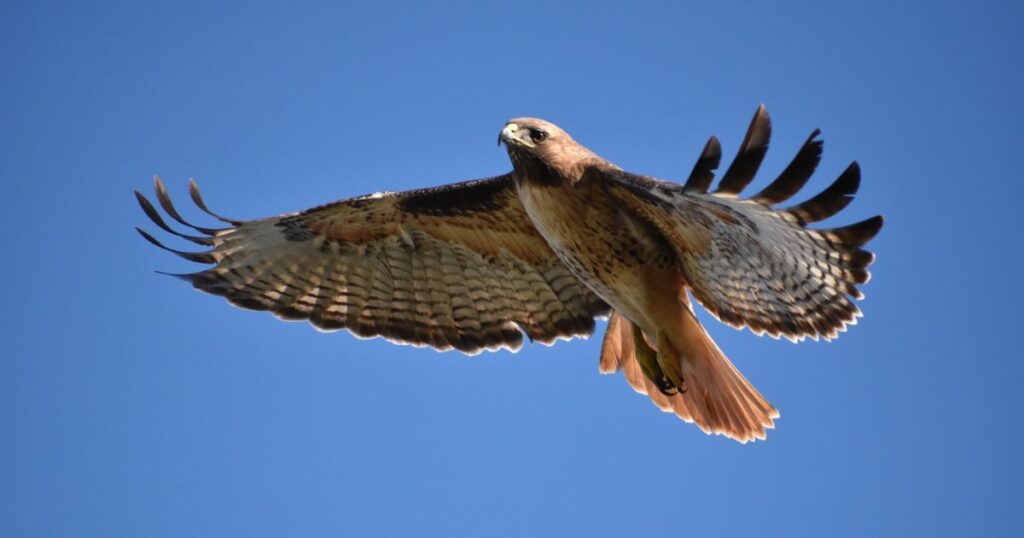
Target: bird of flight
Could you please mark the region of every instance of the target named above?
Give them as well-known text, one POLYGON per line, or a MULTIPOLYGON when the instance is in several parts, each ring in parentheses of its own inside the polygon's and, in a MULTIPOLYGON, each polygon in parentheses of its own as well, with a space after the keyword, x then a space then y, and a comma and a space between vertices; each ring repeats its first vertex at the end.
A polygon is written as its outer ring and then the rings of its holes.
POLYGON ((201 234, 192 236, 173 230, 146 197, 135 192, 144 211, 161 230, 210 248, 203 253, 172 250, 141 229, 144 238, 193 262, 213 265, 205 270, 177 276, 242 308, 269 310, 282 319, 308 321, 323 330, 346 329, 361 337, 381 336, 396 342, 474 354, 483 350, 520 349, 524 337, 544 343, 592 334, 596 317, 609 317, 600 358, 601 373, 623 372, 630 385, 663 409, 709 433, 721 434, 742 442, 763 438, 780 414, 728 360, 693 314, 689 293, 722 323, 796 341, 806 337, 832 339, 862 314, 852 300, 864 297, 856 286, 867 282, 874 255, 862 248, 883 226, 880 215, 842 228, 814 229, 806 226, 838 213, 851 201, 860 183, 860 169, 854 161, 827 189, 805 201, 783 209, 773 207, 795 195, 810 178, 821 157, 822 145, 815 130, 780 175, 759 193, 743 199, 738 195, 753 179, 767 150, 771 126, 763 105, 757 111, 736 156, 714 191, 709 191, 721 158, 721 144, 712 136, 684 185, 627 172, 583 147, 558 126, 535 118, 514 118, 504 125, 498 141, 506 146, 514 170, 500 176, 428 189, 362 196, 276 217, 244 221, 224 218, 208 210, 194 182, 189 183, 191 198, 201 210, 229 225, 218 230, 189 224, 175 209, 160 178, 155 179, 157 200, 169 217, 201 234))

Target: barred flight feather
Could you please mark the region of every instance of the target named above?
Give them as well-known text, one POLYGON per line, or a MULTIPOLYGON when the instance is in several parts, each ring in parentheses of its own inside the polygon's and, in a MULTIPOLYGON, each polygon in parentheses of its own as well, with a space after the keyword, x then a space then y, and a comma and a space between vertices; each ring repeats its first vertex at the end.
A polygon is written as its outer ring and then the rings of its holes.
POLYGON ((301 212, 248 222, 222 217, 208 210, 193 180, 189 185, 191 198, 200 210, 232 226, 222 229, 205 228, 186 221, 175 208, 161 179, 155 178, 157 202, 172 219, 205 235, 197 238, 171 229, 147 198, 136 191, 136 197, 145 214, 162 230, 196 243, 213 247, 210 251, 193 253, 170 249, 144 230, 138 230, 149 242, 193 262, 215 264, 211 269, 180 276, 201 290, 217 295, 242 308, 270 311, 283 320, 308 320, 321 330, 347 329, 359 337, 381 336, 397 342, 475 354, 482 350, 519 349, 525 336, 543 343, 591 334, 595 327, 594 317, 608 315, 608 306, 570 273, 532 227, 517 202, 512 184, 507 175, 448 187, 351 199, 301 212), (449 205, 451 197, 475 202, 479 208, 449 205))
POLYGON ((756 333, 797 341, 807 337, 833 339, 862 314, 851 300, 864 298, 857 286, 870 279, 868 268, 876 258, 862 247, 876 235, 884 223, 880 215, 845 227, 817 230, 805 226, 834 215, 850 204, 860 184, 860 166, 854 161, 825 191, 788 209, 776 210, 771 205, 789 199, 806 184, 821 158, 822 141, 816 140, 821 131, 813 131, 790 164, 770 185, 749 199, 740 199, 736 196, 752 180, 769 144, 770 120, 764 108, 759 107, 737 156, 717 190, 707 194, 704 182, 708 149, 703 152, 686 186, 622 172, 612 176, 619 188, 615 191, 627 206, 653 223, 674 247, 687 285, 699 302, 719 320, 737 328, 747 327, 756 333))

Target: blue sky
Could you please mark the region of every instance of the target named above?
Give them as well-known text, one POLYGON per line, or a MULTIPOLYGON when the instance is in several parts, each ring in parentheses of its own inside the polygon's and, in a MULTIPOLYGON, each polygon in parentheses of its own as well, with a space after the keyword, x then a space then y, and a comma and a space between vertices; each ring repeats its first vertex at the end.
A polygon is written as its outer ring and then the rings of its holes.
POLYGON ((1022 260, 1020 130, 1023 122, 1019 3, 890 3, 721 3, 550 4, 523 1, 494 4, 309 4, 107 3, 102 7, 9 1, 0 6, 0 158, 3 273, 0 357, 0 536, 626 535, 947 536, 1016 534, 1022 526, 1024 370, 1019 342, 1022 260), (266 216, 372 191, 414 188, 505 172, 510 166, 494 138, 506 118, 527 115, 550 119, 605 157, 632 171, 678 180, 684 178, 708 136, 716 133, 732 156, 757 105, 764 102, 774 118, 773 142, 755 189, 781 170, 813 127, 823 129, 825 156, 810 189, 824 187, 856 158, 865 173, 859 197, 836 223, 886 215, 861 323, 835 342, 794 345, 708 323, 713 337, 783 415, 767 442, 741 446, 662 414, 620 378, 597 375, 598 339, 470 357, 330 334, 231 307, 152 270, 187 271, 188 263, 150 247, 132 229, 147 222, 131 195, 161 173, 178 199, 195 176, 213 209, 240 219, 266 216))

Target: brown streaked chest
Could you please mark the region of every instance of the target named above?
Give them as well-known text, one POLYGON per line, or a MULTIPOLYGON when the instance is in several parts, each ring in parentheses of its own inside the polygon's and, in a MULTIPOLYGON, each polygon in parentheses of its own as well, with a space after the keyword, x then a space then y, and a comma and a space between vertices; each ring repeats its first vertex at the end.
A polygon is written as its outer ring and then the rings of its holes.
POLYGON ((618 204, 599 180, 584 179, 576 184, 522 181, 517 183, 519 197, 530 219, 558 256, 574 274, 593 288, 600 295, 606 298, 618 288, 627 287, 641 268, 652 266, 666 266, 670 263, 660 235, 649 226, 634 217, 618 204))

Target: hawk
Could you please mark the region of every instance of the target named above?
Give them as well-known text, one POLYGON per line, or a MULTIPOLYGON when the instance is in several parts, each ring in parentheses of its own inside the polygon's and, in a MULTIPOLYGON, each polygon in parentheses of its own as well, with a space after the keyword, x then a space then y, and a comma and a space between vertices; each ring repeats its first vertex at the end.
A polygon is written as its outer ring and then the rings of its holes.
POLYGON ((160 178, 155 179, 156 199, 173 220, 198 232, 195 236, 173 230, 147 198, 135 192, 144 212, 161 230, 210 248, 202 253, 172 250, 139 228, 146 239, 189 260, 213 266, 179 277, 242 308, 270 311, 284 320, 307 320, 322 330, 346 329, 360 337, 383 337, 396 342, 473 354, 483 350, 520 349, 525 337, 546 344, 595 332, 595 317, 609 317, 598 367, 603 374, 622 370, 630 385, 660 407, 710 434, 721 434, 741 442, 764 438, 780 414, 729 361, 694 315, 690 295, 717 319, 732 326, 797 341, 806 337, 831 339, 862 315, 853 300, 863 297, 857 286, 867 282, 874 255, 862 248, 883 226, 880 215, 842 228, 814 229, 807 226, 837 213, 851 201, 860 183, 860 170, 855 161, 824 192, 788 208, 775 208, 805 186, 821 158, 822 144, 815 129, 780 175, 758 194, 742 199, 739 193, 752 181, 768 149, 770 118, 762 105, 757 111, 736 156, 714 191, 709 191, 722 154, 719 141, 711 136, 684 185, 630 173, 593 153, 550 122, 531 118, 510 119, 500 131, 499 144, 505 144, 513 169, 504 175, 428 189, 362 196, 280 216, 253 220, 233 220, 209 211, 192 180, 189 194, 198 208, 228 225, 218 230, 189 224, 175 209, 160 178))

